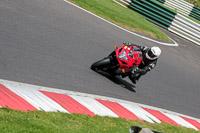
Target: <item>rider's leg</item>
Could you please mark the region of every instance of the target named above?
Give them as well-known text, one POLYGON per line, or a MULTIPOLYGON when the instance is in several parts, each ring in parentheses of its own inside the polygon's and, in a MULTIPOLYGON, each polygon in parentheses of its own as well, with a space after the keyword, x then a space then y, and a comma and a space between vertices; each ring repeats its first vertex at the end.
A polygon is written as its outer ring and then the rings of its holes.
POLYGON ((132 82, 132 83, 136 84, 142 75, 138 74, 131 74, 129 77, 129 78, 132 82))

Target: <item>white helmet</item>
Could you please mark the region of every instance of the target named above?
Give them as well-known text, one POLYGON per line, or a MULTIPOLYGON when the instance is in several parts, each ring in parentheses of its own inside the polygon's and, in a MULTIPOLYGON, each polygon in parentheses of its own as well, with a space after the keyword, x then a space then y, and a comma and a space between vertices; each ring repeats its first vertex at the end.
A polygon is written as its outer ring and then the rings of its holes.
POLYGON ((155 47, 151 47, 146 53, 146 58, 150 60, 152 60, 156 59, 160 56, 161 52, 161 49, 159 47, 153 46, 155 47))

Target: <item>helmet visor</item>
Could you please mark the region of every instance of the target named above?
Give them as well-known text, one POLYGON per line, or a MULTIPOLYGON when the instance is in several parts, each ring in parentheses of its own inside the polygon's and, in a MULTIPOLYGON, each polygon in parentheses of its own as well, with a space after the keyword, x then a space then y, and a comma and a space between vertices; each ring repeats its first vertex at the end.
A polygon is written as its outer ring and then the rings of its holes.
POLYGON ((150 50, 152 49, 148 50, 148 55, 151 59, 152 58, 158 57, 157 56, 153 54, 152 50, 150 50))

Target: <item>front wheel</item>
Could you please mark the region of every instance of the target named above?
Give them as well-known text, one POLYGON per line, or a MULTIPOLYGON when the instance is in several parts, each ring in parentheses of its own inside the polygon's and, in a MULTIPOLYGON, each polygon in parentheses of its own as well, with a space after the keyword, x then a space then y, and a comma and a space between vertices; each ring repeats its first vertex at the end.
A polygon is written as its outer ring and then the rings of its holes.
POLYGON ((91 65, 91 69, 93 70, 106 68, 105 67, 110 64, 110 62, 111 62, 109 57, 107 57, 103 59, 96 62, 91 65))

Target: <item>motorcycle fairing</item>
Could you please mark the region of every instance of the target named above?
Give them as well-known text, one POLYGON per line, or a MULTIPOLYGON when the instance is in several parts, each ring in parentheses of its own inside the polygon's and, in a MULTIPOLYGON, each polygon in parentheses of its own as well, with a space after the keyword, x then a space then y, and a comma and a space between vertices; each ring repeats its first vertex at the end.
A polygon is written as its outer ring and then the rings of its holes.
POLYGON ((142 53, 140 49, 138 48, 136 47, 138 46, 128 46, 124 45, 119 48, 115 50, 116 53, 116 57, 118 62, 120 66, 120 68, 124 68, 125 70, 129 70, 133 68, 134 67, 140 66, 138 65, 141 63, 142 59, 142 53))

